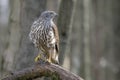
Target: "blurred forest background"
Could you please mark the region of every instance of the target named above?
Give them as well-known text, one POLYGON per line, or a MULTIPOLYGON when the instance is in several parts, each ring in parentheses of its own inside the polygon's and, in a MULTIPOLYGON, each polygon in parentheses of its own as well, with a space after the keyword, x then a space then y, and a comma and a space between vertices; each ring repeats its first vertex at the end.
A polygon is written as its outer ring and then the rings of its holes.
POLYGON ((33 65, 34 63, 34 59, 37 54, 38 51, 30 41, 28 35, 30 31, 30 28, 34 20, 35 20, 39 17, 41 12, 47 10, 52 10, 58 13, 59 15, 56 22, 55 22, 58 26, 60 38, 60 64, 67 69, 82 77, 86 80, 120 80, 120 0, 0 0, 0 78, 4 77, 10 73, 8 72, 20 70, 33 65))

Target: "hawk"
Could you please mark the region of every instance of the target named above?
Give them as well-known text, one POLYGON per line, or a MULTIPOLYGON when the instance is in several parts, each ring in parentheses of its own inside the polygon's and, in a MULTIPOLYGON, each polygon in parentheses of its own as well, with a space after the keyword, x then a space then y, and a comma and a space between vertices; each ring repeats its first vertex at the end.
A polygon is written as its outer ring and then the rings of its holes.
MULTIPOLYGON (((59 45, 59 38, 58 31, 57 27, 54 22, 53 20, 56 16, 58 14, 53 11, 45 11, 43 12, 42 12, 39 18, 35 21, 34 22, 31 27, 31 30, 29 34, 30 39, 38 49, 42 51, 44 53, 40 53, 45 55, 44 56, 49 63, 53 63, 57 64, 59 63, 58 59, 59 45)), ((40 56, 35 57, 37 58, 40 56)))

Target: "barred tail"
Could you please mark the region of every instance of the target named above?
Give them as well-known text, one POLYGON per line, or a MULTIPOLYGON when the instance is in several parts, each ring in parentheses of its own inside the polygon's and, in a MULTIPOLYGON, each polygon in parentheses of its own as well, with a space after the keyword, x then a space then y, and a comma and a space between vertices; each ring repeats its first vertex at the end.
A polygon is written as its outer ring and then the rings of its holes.
POLYGON ((59 56, 58 52, 58 48, 56 44, 52 53, 52 62, 56 64, 59 64, 58 56, 59 56))

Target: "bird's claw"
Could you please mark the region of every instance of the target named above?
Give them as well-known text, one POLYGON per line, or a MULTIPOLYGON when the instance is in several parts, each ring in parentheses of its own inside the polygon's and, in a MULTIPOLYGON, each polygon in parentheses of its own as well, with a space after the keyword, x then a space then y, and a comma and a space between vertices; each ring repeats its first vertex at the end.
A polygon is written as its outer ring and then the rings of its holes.
POLYGON ((41 54, 40 54, 33 60, 36 62, 38 62, 41 58, 41 54))

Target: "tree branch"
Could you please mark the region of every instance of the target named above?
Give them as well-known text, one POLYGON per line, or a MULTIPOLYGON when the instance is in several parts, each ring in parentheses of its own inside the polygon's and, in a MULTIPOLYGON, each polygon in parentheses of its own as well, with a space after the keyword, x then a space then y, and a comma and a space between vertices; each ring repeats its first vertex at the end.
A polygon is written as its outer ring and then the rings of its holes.
POLYGON ((30 80, 38 78, 45 76, 47 77, 51 77, 52 79, 53 80, 83 80, 83 79, 76 75, 64 69, 60 66, 58 65, 45 63, 43 64, 38 63, 36 64, 32 67, 28 68, 25 69, 14 73, 7 77, 2 79, 3 80, 30 80))

